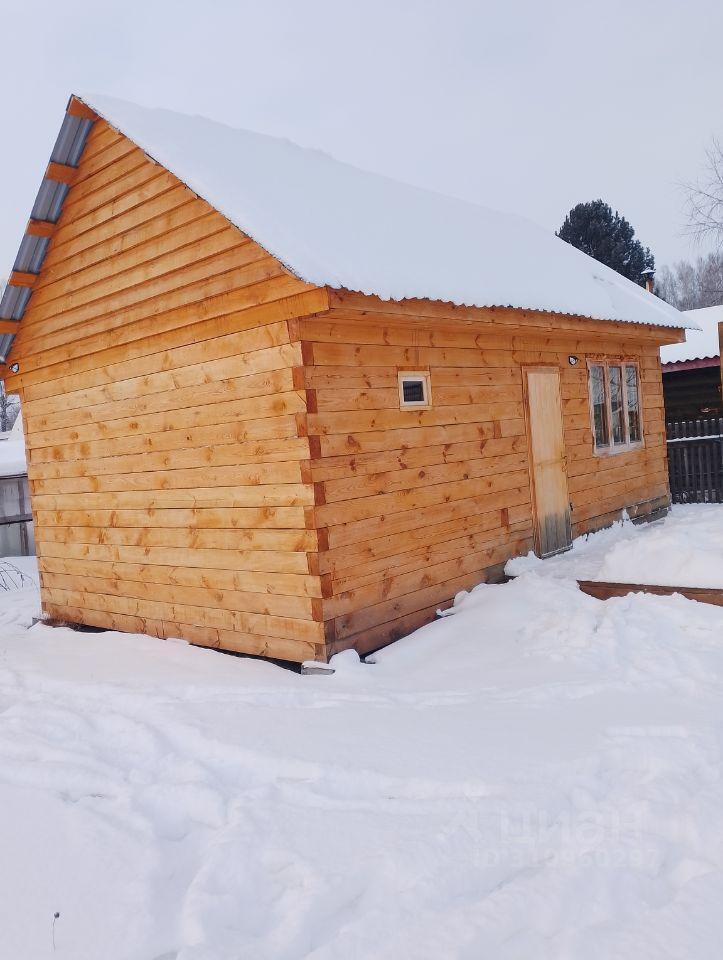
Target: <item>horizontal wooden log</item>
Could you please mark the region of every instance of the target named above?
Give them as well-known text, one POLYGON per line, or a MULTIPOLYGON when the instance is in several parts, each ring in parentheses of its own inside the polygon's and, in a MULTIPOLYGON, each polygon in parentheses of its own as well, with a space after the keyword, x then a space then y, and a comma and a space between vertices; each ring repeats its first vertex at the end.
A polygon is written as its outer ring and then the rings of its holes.
POLYGON ((77 509, 82 504, 85 509, 134 510, 153 510, 177 508, 197 510, 208 508, 314 506, 313 490, 307 484, 267 484, 262 486, 241 487, 237 486, 219 487, 210 486, 188 490, 170 490, 85 493, 81 496, 70 494, 51 495, 39 494, 33 496, 34 510, 64 510, 77 509))
POLYGON ((48 252, 43 270, 44 277, 47 264, 49 283, 114 256, 144 239, 162 233, 164 228, 171 229, 179 223, 172 216, 178 209, 197 202, 204 213, 208 211, 203 201, 198 201, 185 186, 172 184, 151 201, 118 214, 115 218, 79 233, 70 226, 60 227, 48 252))
MULTIPOLYGON (((446 303, 415 299, 409 299, 392 304, 393 315, 405 315, 417 318, 427 317, 437 321, 450 319, 476 321, 483 319, 491 319, 497 324, 511 323, 516 326, 522 323, 555 331, 559 329, 609 332, 611 328, 610 321, 598 321, 585 317, 563 316, 542 311, 522 310, 500 307, 479 308, 475 307, 461 307, 446 303)), ((390 303, 379 298, 344 290, 332 290, 330 300, 331 310, 353 310, 363 317, 390 311, 390 303)), ((619 323, 614 325, 619 335, 655 344, 681 342, 684 337, 684 330, 669 328, 655 328, 629 323, 619 323)))
POLYGON ((416 426, 435 426, 484 422, 499 420, 520 420, 523 415, 522 403, 487 403, 478 405, 460 404, 456 406, 439 408, 435 406, 427 410, 392 410, 345 412, 310 414, 308 418, 309 433, 324 436, 372 432, 380 430, 411 429, 416 426))
POLYGON ((429 466, 475 460, 481 457, 496 458, 525 452, 527 443, 524 436, 496 438, 417 446, 355 454, 324 457, 312 463, 312 476, 314 481, 341 480, 348 478, 378 476, 394 472, 403 474, 429 466))
POLYGON ((260 417, 276 418, 305 411, 305 402, 295 391, 220 402, 154 414, 135 416, 78 425, 69 429, 61 428, 35 432, 28 435, 27 442, 29 448, 53 446, 65 442, 72 443, 128 437, 141 433, 147 438, 154 434, 231 423, 255 422, 260 417))
POLYGON ((85 215, 105 207, 111 202, 141 186, 149 180, 163 174, 163 170, 154 169, 148 165, 147 159, 141 150, 136 147, 124 151, 122 155, 116 155, 111 171, 108 170, 107 158, 103 158, 93 170, 84 166, 82 179, 77 177, 72 190, 65 201, 63 222, 77 223, 85 215))
POLYGON ((316 508, 317 521, 322 525, 330 527, 339 524, 347 524, 380 517, 389 517, 394 514, 412 509, 422 510, 430 506, 498 493, 502 491, 519 489, 527 485, 529 476, 526 468, 491 477, 476 477, 469 479, 438 483, 413 489, 405 489, 345 502, 325 504, 316 508))
POLYGON ((167 603, 159 598, 151 601, 129 597, 109 596, 56 589, 44 589, 44 601, 53 606, 84 609, 86 603, 89 609, 128 616, 155 619, 194 626, 209 627, 231 631, 285 639, 297 639, 302 642, 324 643, 323 624, 314 621, 281 617, 178 603, 167 603))
MULTIPOLYGON (((253 528, 249 529, 161 527, 103 527, 81 526, 66 527, 60 526, 43 526, 35 532, 37 543, 117 545, 139 548, 170 548, 227 550, 233 553, 255 551, 291 552, 292 554, 314 552, 318 549, 318 532, 311 530, 263 529, 253 528)), ((157 562, 149 552, 146 556, 148 562, 157 562)), ((244 569, 243 564, 239 564, 239 569, 244 569)), ((49 555, 43 547, 43 554, 49 555)))
MULTIPOLYGON (((318 297, 315 291, 218 316, 186 326, 182 316, 177 327, 145 338, 129 347, 111 348, 48 370, 48 381, 24 384, 24 394, 35 413, 53 411, 58 390, 67 395, 69 408, 128 396, 140 379, 148 378, 150 393, 174 384, 174 371, 188 368, 187 383, 202 382, 203 365, 237 357, 237 377, 275 367, 259 365, 257 354, 278 344, 280 338, 275 326, 300 310, 312 308, 318 297), (156 374, 165 374, 165 380, 149 380, 156 374)), ((301 364, 300 345, 283 342, 287 359, 283 365, 301 364)))
POLYGON ((441 483, 449 483, 493 476, 498 477, 505 474, 514 474, 519 483, 520 470, 527 470, 527 453, 523 452, 494 457, 482 454, 457 462, 426 466, 417 469, 397 470, 363 477, 351 475, 348 479, 324 481, 323 487, 325 500, 328 504, 368 498, 392 493, 396 491, 410 491, 421 488, 429 488, 441 483))
MULTIPOLYGON (((283 352, 275 349, 275 360, 266 355, 279 368, 248 376, 219 378, 212 375, 203 382, 185 387, 179 385, 168 390, 151 393, 139 389, 136 397, 125 399, 115 399, 96 405, 60 411, 55 414, 44 414, 36 417, 30 412, 26 415, 29 428, 38 432, 61 428, 71 429, 86 424, 108 423, 132 417, 140 418, 146 415, 177 411, 202 405, 212 406, 219 403, 265 397, 272 395, 296 392, 294 381, 291 369, 282 365, 284 361, 283 352)), ((182 373, 178 379, 184 380, 182 373)))
POLYGON ((43 607, 45 615, 62 621, 79 622, 111 630, 143 633, 162 638, 180 638, 197 645, 296 662, 302 662, 309 659, 325 659, 325 646, 295 639, 291 640, 261 635, 173 622, 96 610, 85 607, 74 607, 48 602, 43 607))
POLYGON ((707 588, 680 586, 666 586, 650 584, 628 583, 601 581, 579 580, 578 584, 583 592, 598 599, 604 600, 614 597, 619 597, 634 593, 645 593, 660 596, 680 595, 688 599, 723 607, 723 588, 707 588))
POLYGON ((149 276, 148 264, 153 264, 155 275, 161 274, 164 268, 172 267, 175 261, 161 258, 175 255, 177 265, 180 251, 192 244, 209 243, 209 237, 216 237, 216 243, 229 233, 204 206, 190 202, 173 211, 173 216, 163 218, 167 228, 159 238, 153 231, 150 238, 129 248, 126 243, 115 257, 115 270, 110 278, 103 261, 93 263, 81 269, 77 261, 69 265, 69 273, 59 276, 59 267, 43 271, 42 284, 37 288, 34 306, 36 319, 40 316, 38 306, 54 303, 60 311, 69 309, 72 305, 99 299, 114 291, 132 286, 149 276))
MULTIPOLYGON (((397 371, 396 367, 382 366, 374 367, 366 365, 362 366, 339 366, 309 367, 305 369, 306 386, 320 391, 325 390, 348 389, 361 390, 391 388, 397 389, 398 385, 397 371)), ((519 368, 463 368, 437 367, 434 371, 434 386, 500 386, 517 384, 521 386, 522 380, 519 368)))
POLYGON ((326 649, 328 658, 353 647, 361 656, 372 653, 410 634, 417 629, 436 620, 438 611, 451 607, 452 599, 447 598, 420 609, 415 609, 411 613, 366 629, 358 634, 337 639, 327 643, 326 649))
POLYGON ((536 350, 552 353, 567 365, 569 354, 597 354, 628 356, 638 349, 639 334, 631 335, 601 324, 592 330, 564 331, 558 329, 544 330, 511 322, 502 326, 489 316, 472 323, 462 323, 458 321, 432 322, 425 318, 400 316, 392 313, 357 316, 333 310, 325 315, 301 320, 299 326, 301 338, 316 343, 354 344, 361 360, 366 347, 382 344, 396 346, 475 349, 536 350))
MULTIPOLYGON (((289 550, 260 550, 210 549, 195 546, 183 554, 183 564, 208 570, 224 569, 265 573, 284 573, 306 575, 310 573, 308 558, 306 552, 293 552, 289 550)), ((41 553, 44 558, 52 557, 82 559, 96 559, 114 562, 174 566, 179 563, 179 550, 173 547, 159 546, 136 546, 121 544, 66 542, 59 542, 51 540, 41 540, 41 553)))
MULTIPOLYGON (((517 506, 529 509, 530 493, 528 480, 520 486, 495 493, 477 491, 475 495, 464 498, 446 500, 443 495, 438 503, 425 505, 424 509, 412 505, 408 509, 355 521, 346 521, 326 529, 330 548, 393 535, 437 522, 444 522, 505 508, 511 511, 517 506)), ((320 508, 316 507, 317 525, 323 526, 323 517, 317 516, 320 508)))
POLYGON ((320 569, 322 573, 329 573, 336 579, 356 573, 385 569, 395 558, 434 549, 438 545, 462 538, 507 535, 508 529, 524 535, 531 531, 531 510, 527 504, 524 510, 511 519, 509 510, 503 508, 440 519, 441 509, 424 524, 408 529, 403 532, 342 545, 324 551, 320 557, 320 569))
POLYGON ((529 540, 522 539, 511 543, 493 546, 474 553, 469 553, 449 559, 441 558, 441 562, 432 563, 425 568, 388 576, 384 582, 375 581, 338 594, 324 602, 325 615, 335 616, 335 635, 341 637, 354 634, 371 625, 390 619, 390 610, 394 616, 410 612, 419 601, 421 591, 429 599, 430 595, 448 598, 455 595, 449 593, 447 584, 461 576, 476 575, 479 583, 483 578, 481 572, 529 546, 529 540), (403 599, 411 594, 416 599, 410 603, 403 599))
MULTIPOLYGON (((396 382, 392 388, 382 389, 350 389, 336 388, 332 390, 321 390, 317 392, 319 414, 334 412, 350 412, 362 410, 389 410, 399 406, 398 386, 396 382)), ((491 403, 522 403, 522 387, 517 385, 499 386, 460 385, 450 386, 437 385, 435 377, 433 384, 433 400, 435 408, 446 407, 457 407, 461 405, 476 405, 485 406, 491 403)))
POLYGON ((268 417, 264 419, 180 428, 147 435, 120 437, 89 442, 71 443, 31 448, 29 452, 32 463, 49 462, 121 455, 135 455, 153 452, 167 452, 181 449, 200 448, 208 444, 220 445, 231 444, 235 445, 289 438, 297 439, 298 427, 294 414, 278 417, 268 417))
POLYGON ((530 524, 522 522, 517 524, 500 526, 490 529, 468 534, 460 538, 443 540, 409 551, 401 543, 395 555, 345 570, 345 575, 336 577, 332 581, 334 596, 354 595, 361 587, 376 590, 382 582, 384 586, 383 597, 394 595, 393 582, 404 575, 423 574, 432 565, 486 552, 492 557, 490 564, 527 552, 532 548, 532 530, 530 524))
POLYGON ((315 575, 275 574, 228 570, 209 570, 182 565, 174 567, 144 563, 138 564, 86 559, 47 557, 39 556, 38 561, 40 571, 75 576, 109 578, 123 583, 140 582, 186 587, 200 587, 210 590, 229 590, 275 596, 305 597, 318 599, 322 597, 321 579, 315 575))
POLYGON ((179 274, 173 272, 108 295, 99 301, 72 307, 62 314, 57 314, 52 301, 36 310, 34 305, 28 312, 23 331, 23 339, 27 350, 33 354, 111 330, 119 325, 121 311, 125 315, 127 324, 140 321, 204 296, 201 291, 207 291, 207 295, 226 293, 236 290, 237 280, 232 274, 243 269, 248 286, 283 274, 278 265, 250 242, 240 246, 227 234, 217 242, 227 247, 209 263, 196 261, 192 250, 187 254, 191 262, 179 274))
POLYGON ((143 580, 105 578, 101 576, 55 573, 45 571, 43 575, 43 585, 49 590, 61 590, 88 594, 86 604, 92 606, 93 595, 121 596, 146 600, 152 602, 161 597, 168 602, 210 607, 298 619, 314 620, 317 612, 313 598, 280 595, 220 588, 216 586, 200 586, 164 584, 143 580))
POLYGON ((86 477, 93 478, 169 470, 195 468, 201 463, 207 471, 219 467, 306 460, 309 456, 309 443, 307 438, 287 438, 279 440, 264 440, 218 445, 191 446, 171 451, 147 452, 141 457, 132 454, 97 458, 66 458, 67 447, 41 448, 53 452, 48 461, 32 460, 28 468, 31 479, 57 479, 75 477, 86 477))
MULTIPOLYGON (((229 290, 229 279, 226 274, 195 284, 192 289, 177 290, 153 300, 151 309, 142 305, 135 311, 129 310, 125 316, 122 312, 98 321, 101 330, 91 330, 91 324, 84 325, 82 338, 52 347, 45 342, 38 341, 35 347, 39 352, 29 353, 25 344, 18 348, 18 356, 24 357, 22 377, 17 378, 17 386, 35 383, 40 379, 62 377, 61 365, 68 361, 104 351, 122 344, 129 344, 149 338, 148 319, 152 317, 155 337, 148 352, 155 352, 161 347, 160 334, 194 324, 204 319, 260 307, 308 291, 306 285, 282 272, 271 261, 261 261, 245 268, 240 287, 229 290)), ((139 354, 138 346, 125 351, 126 359, 139 354)), ((89 366, 102 366, 102 362, 91 362, 89 366)))

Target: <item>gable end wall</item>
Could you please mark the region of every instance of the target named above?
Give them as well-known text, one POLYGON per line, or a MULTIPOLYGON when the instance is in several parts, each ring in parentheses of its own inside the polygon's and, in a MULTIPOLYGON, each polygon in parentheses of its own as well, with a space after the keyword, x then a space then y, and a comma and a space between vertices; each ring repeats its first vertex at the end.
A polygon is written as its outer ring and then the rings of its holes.
POLYGON ((101 120, 93 128, 10 357, 21 369, 7 386, 21 392, 44 613, 59 620, 182 638, 196 643, 293 660, 324 657, 325 651, 308 441, 299 428, 306 414, 300 344, 291 342, 288 320, 327 308, 327 292, 298 281, 261 248, 101 120))

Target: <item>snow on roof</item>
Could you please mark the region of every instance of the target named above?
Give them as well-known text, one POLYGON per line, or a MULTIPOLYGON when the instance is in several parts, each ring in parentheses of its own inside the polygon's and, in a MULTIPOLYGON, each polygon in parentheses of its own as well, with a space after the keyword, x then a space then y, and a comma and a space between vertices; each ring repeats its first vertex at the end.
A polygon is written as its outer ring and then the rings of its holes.
POLYGON ((665 364, 696 360, 713 359, 720 357, 720 348, 718 324, 723 321, 723 305, 684 311, 684 316, 693 321, 699 326, 699 330, 689 329, 686 333, 686 340, 682 343, 665 346, 661 348, 661 362, 665 364))
POLYGON ((357 169, 316 150, 302 148, 288 141, 230 127, 204 118, 140 106, 103 96, 91 95, 79 98, 171 172, 302 279, 316 285, 347 289, 389 300, 423 298, 476 307, 506 306, 667 327, 684 327, 692 323, 671 306, 527 220, 357 169))

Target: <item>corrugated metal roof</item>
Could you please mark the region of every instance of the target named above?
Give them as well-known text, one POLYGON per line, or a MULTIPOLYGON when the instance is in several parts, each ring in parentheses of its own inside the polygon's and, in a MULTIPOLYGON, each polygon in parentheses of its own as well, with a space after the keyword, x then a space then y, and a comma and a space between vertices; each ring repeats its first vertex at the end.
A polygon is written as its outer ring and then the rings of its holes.
POLYGON ((0 304, 0 318, 12 320, 20 320, 29 299, 31 291, 29 287, 11 285, 9 284, 6 288, 0 304))
POLYGON ((51 156, 51 161, 71 166, 77 167, 89 132, 94 121, 66 113, 51 156))
POLYGON ((702 361, 709 360, 713 363, 719 362, 720 354, 720 341, 719 324, 723 324, 723 305, 685 311, 685 315, 698 324, 699 330, 690 330, 686 332, 686 340, 682 343, 668 345, 661 348, 660 352, 662 364, 670 370, 675 369, 674 364, 685 364, 695 361, 702 361))
POLYGON ((0 356, 4 358, 8 355, 14 339, 14 334, 2 334, 0 337, 0 356))
POLYGON ((497 307, 529 310, 675 329, 694 324, 670 305, 528 220, 358 169, 316 150, 304 149, 285 140, 237 129, 197 116, 147 108, 106 97, 91 96, 85 101, 97 114, 185 184, 299 278, 313 285, 355 291, 387 301, 422 299, 472 307, 497 307))
MULTIPOLYGON (((67 172, 77 167, 97 114, 162 164, 299 277, 314 284, 359 291, 388 300, 422 298, 472 306, 500 306, 673 328, 696 325, 673 309, 528 221, 361 171, 315 151, 304 150, 286 141, 241 131, 206 120, 96 97, 89 101, 71 97, 32 211, 30 224, 16 257, 15 274, 0 303, 0 320, 21 320, 33 290, 24 274, 38 275, 49 247, 51 226, 58 221, 73 178, 67 172), (520 259, 536 269, 519 272, 520 259)), ((14 332, 0 334, 0 362, 6 361, 14 336, 14 332)))
POLYGON ((66 195, 69 189, 68 185, 45 177, 42 182, 31 213, 31 219, 53 223, 57 222, 66 195))
MULTIPOLYGON (((33 222, 51 225, 57 223, 66 197, 70 189, 69 185, 46 173, 41 183, 31 214, 31 223, 21 242, 13 267, 14 272, 36 275, 40 273, 50 242, 50 237, 35 234, 32 229, 33 222)), ((94 120, 70 111, 76 99, 71 97, 50 158, 51 163, 72 168, 77 168, 94 120)), ((32 293, 31 287, 14 283, 12 277, 0 301, 0 319, 17 321, 21 320, 32 293)), ((0 334, 0 362, 5 362, 15 337, 14 333, 0 334)))
POLYGON ((39 273, 40 268, 44 260, 50 238, 30 235, 25 235, 21 243, 13 268, 14 271, 26 272, 35 274, 39 273))

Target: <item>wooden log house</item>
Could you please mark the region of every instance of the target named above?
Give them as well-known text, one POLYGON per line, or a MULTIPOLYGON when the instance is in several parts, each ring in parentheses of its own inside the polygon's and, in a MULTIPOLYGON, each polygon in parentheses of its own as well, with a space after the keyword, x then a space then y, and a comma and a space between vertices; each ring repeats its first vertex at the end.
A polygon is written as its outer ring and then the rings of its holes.
POLYGON ((99 98, 72 97, 0 309, 0 348, 7 390, 21 394, 44 615, 48 617, 289 660, 324 659, 347 647, 369 652, 428 621, 460 591, 499 577, 506 559, 534 548, 543 555, 567 548, 573 535, 611 523, 623 510, 642 518, 669 504, 659 347, 683 339, 683 315, 531 223, 356 170, 314 151, 203 120, 99 98))

